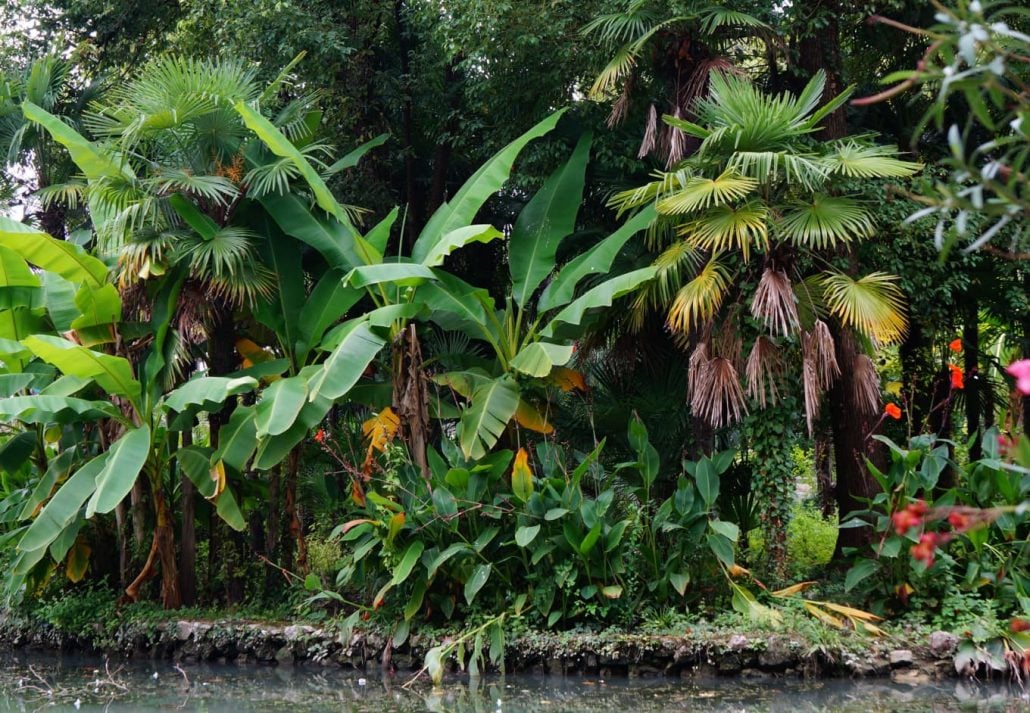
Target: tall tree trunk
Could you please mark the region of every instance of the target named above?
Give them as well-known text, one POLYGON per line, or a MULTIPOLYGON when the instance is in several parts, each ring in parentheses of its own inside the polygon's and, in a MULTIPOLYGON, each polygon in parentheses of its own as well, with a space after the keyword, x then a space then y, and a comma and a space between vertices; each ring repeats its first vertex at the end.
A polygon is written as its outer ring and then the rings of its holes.
MULTIPOLYGON (((274 562, 282 560, 279 553, 281 483, 282 479, 282 464, 268 471, 269 482, 267 519, 265 537, 265 548, 266 556, 274 562)), ((279 577, 279 572, 269 567, 266 571, 266 588, 270 591, 274 583, 279 577)))
MULTIPOLYGON (((798 44, 798 66, 805 82, 821 69, 826 73, 826 81, 823 102, 840 94, 844 87, 841 75, 842 62, 838 22, 840 8, 838 0, 812 0, 796 5, 799 12, 805 13, 806 24, 817 29, 805 32, 800 36, 798 44)), ((822 130, 817 136, 826 140, 842 138, 848 131, 845 110, 842 106, 827 116, 822 123, 822 130)))
POLYGON ((907 416, 915 428, 921 430, 933 405, 933 397, 938 370, 934 362, 932 345, 927 338, 920 322, 912 321, 909 326, 909 330, 899 348, 899 356, 902 368, 902 389, 909 412, 907 416))
MULTIPOLYGON (((195 519, 196 515, 195 486, 186 474, 180 467, 180 502, 181 518, 179 571, 180 575, 180 588, 183 604, 188 607, 196 604, 197 595, 196 566, 196 540, 195 519)), ((182 446, 187 447, 192 445, 192 430, 186 430, 181 434, 182 446)))
POLYGON ((972 291, 965 296, 965 311, 962 337, 965 402, 967 437, 975 437, 969 451, 969 460, 974 461, 982 458, 982 441, 983 431, 981 424, 982 399, 981 394, 981 380, 978 367, 979 347, 979 309, 976 294, 972 291))
POLYGON ((401 236, 402 246, 407 240, 407 248, 410 248, 424 223, 422 208, 425 203, 418 188, 416 170, 415 128, 414 109, 411 93, 411 56, 415 49, 406 16, 407 11, 404 0, 394 0, 394 18, 401 72, 401 82, 403 87, 402 120, 402 136, 404 151, 404 198, 407 205, 407 214, 405 224, 408 236, 401 236))
POLYGON ((182 607, 182 601, 179 583, 175 550, 174 523, 174 517, 167 505, 161 482, 161 475, 157 474, 154 479, 153 486, 153 491, 156 519, 154 535, 161 569, 161 596, 162 604, 165 609, 176 609, 182 607))
POLYGON ((429 435, 429 417, 428 412, 429 396, 422 366, 422 357, 415 324, 410 324, 393 342, 393 408, 399 419, 398 435, 407 446, 411 457, 425 478, 430 477, 426 453, 429 435))
POLYGON ((286 460, 285 487, 285 510, 291 541, 288 546, 284 541, 283 552, 283 567, 290 571, 296 570, 302 573, 307 572, 307 553, 305 539, 297 501, 297 483, 302 445, 298 445, 291 451, 286 460), (294 562, 294 546, 296 550, 296 559, 294 562))
MULTIPOLYGON (((848 332, 836 332, 835 337, 837 361, 841 369, 840 375, 829 391, 830 420, 833 433, 836 474, 835 492, 839 517, 842 522, 850 513, 867 508, 863 499, 873 498, 878 486, 866 467, 865 459, 869 458, 880 469, 886 468, 885 450, 874 447, 879 443, 868 437, 878 421, 878 414, 868 414, 857 397, 852 365, 859 351, 854 339, 848 332)), ((847 528, 839 530, 834 557, 841 557, 844 548, 861 546, 868 543, 870 536, 869 528, 847 528)))

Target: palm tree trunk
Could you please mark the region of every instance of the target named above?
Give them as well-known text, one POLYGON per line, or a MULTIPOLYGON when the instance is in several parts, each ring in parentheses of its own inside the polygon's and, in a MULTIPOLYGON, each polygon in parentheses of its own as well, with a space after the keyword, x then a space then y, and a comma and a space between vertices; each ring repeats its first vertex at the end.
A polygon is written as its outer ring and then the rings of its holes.
POLYGON ((291 451, 286 460, 285 489, 285 511, 291 538, 291 544, 296 546, 296 559, 294 563, 294 551, 292 546, 284 546, 283 558, 284 568, 291 571, 295 569, 302 573, 307 571, 307 553, 302 524, 299 516, 297 500, 297 482, 302 445, 298 445, 291 451))
MULTIPOLYGON (((196 537, 195 520, 196 514, 195 487, 184 471, 180 467, 180 507, 181 513, 180 550, 179 570, 180 574, 180 589, 184 606, 192 606, 196 604, 197 591, 196 584, 196 537)), ((192 444, 192 430, 187 430, 182 433, 182 446, 186 447, 192 444)))
POLYGON ((429 437, 428 393, 422 366, 421 350, 414 323, 410 324, 393 342, 393 389, 392 404, 399 421, 398 435, 406 445, 410 455, 424 477, 429 478, 429 468, 427 458, 427 449, 429 437))

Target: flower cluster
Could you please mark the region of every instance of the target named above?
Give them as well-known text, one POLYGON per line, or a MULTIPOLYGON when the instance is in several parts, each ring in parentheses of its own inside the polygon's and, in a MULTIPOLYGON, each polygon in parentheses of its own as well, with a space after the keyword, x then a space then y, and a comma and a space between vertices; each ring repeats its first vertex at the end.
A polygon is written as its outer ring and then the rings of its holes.
POLYGON ((1024 359, 1015 362, 1008 366, 1006 372, 1016 379, 1015 387, 1018 392, 1025 396, 1030 394, 1030 359, 1024 359))
POLYGON ((950 372, 951 389, 956 390, 960 390, 964 388, 964 375, 961 368, 953 364, 948 364, 948 368, 950 372))
POLYGON ((957 535, 991 523, 1001 514, 1002 509, 983 509, 963 506, 931 508, 923 500, 917 500, 910 503, 904 508, 894 513, 891 518, 896 534, 904 536, 913 528, 925 527, 928 523, 936 521, 946 521, 952 530, 940 532, 922 532, 918 541, 911 549, 911 554, 914 559, 925 563, 928 568, 934 563, 937 549, 946 544, 957 535))

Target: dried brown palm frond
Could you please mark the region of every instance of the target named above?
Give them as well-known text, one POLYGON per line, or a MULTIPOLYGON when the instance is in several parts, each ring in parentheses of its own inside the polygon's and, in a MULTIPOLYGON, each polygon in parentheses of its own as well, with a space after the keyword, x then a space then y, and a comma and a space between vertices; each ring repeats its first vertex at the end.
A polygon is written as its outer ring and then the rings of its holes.
POLYGON ((652 103, 648 109, 643 139, 638 154, 638 158, 643 158, 650 154, 655 148, 657 142, 658 130, 658 119, 656 106, 652 103))
POLYGON ((693 390, 691 396, 691 408, 694 415, 704 420, 715 428, 738 422, 747 411, 744 394, 740 384, 738 373, 730 360, 722 357, 716 357, 708 362, 699 374, 695 376, 693 390))
POLYGON ((768 266, 764 271, 755 292, 751 307, 752 314, 766 325, 772 334, 787 336, 797 331, 800 325, 795 294, 791 283, 785 272, 768 266))
POLYGON ((736 311, 732 309, 723 322, 723 328, 719 329, 711 339, 713 356, 727 358, 738 372, 744 368, 744 363, 742 349, 742 342, 736 329, 731 329, 729 325, 735 324, 736 311))
POLYGON ((633 83, 633 75, 631 74, 627 79, 623 86, 619 96, 613 104, 611 111, 606 121, 607 128, 614 128, 623 122, 628 111, 629 107, 633 83))
POLYGON ((856 354, 852 367, 853 375, 853 400, 862 410, 864 414, 871 415, 879 412, 881 403, 880 392, 880 379, 873 362, 866 354, 856 354))
POLYGON ((697 346, 691 354, 688 361, 688 394, 692 401, 696 390, 697 383, 705 376, 710 361, 709 352, 707 341, 702 340, 697 346))
POLYGON ((756 339, 748 358, 745 369, 745 373, 747 385, 746 390, 748 396, 756 400, 763 409, 770 403, 775 403, 779 398, 777 383, 783 372, 783 362, 779 347, 769 337, 761 336, 756 339))
POLYGON ((696 103, 707 95, 709 78, 712 72, 729 73, 742 76, 743 70, 735 66, 729 58, 722 56, 700 58, 695 62, 686 81, 682 85, 679 95, 679 102, 681 106, 692 108, 696 103))
POLYGON ((803 383, 805 399, 806 422, 810 434, 812 434, 814 422, 818 415, 821 397, 824 391, 830 387, 840 372, 836 358, 834 340, 826 324, 817 319, 811 332, 802 334, 803 383))
MULTIPOLYGON (((680 162, 684 158, 686 147, 686 134, 681 130, 671 125, 667 124, 665 130, 665 137, 664 144, 667 148, 666 153, 666 167, 668 168, 680 162)), ((673 113, 673 117, 677 119, 683 119, 683 113, 681 107, 677 105, 673 113)))

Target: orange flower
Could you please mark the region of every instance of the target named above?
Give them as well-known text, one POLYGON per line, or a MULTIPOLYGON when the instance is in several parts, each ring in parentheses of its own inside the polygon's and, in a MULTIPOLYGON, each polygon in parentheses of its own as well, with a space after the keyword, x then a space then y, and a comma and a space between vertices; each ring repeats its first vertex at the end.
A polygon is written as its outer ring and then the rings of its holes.
POLYGON ((320 444, 324 444, 326 440, 327 436, 325 430, 320 428, 317 431, 314 437, 315 441, 320 444))
POLYGON ((900 419, 902 415, 902 411, 898 405, 894 403, 888 403, 885 407, 884 414, 896 420, 900 419))
POLYGON ((949 343, 949 349, 953 352, 957 353, 962 351, 962 341, 959 337, 949 343))
POLYGON ((948 368, 950 372, 951 385, 951 389, 964 389, 964 379, 962 369, 956 365, 948 364, 948 368))

